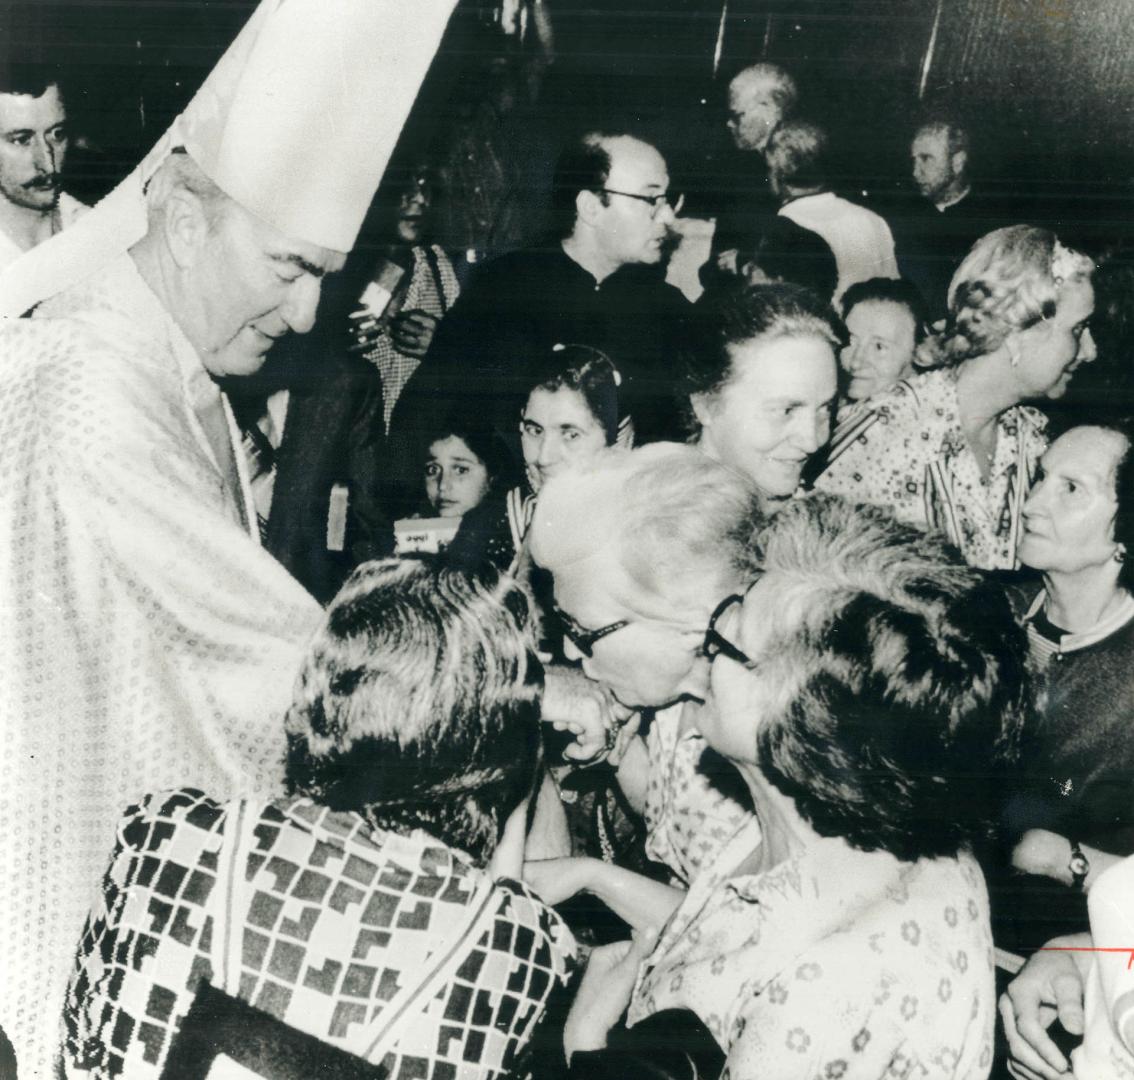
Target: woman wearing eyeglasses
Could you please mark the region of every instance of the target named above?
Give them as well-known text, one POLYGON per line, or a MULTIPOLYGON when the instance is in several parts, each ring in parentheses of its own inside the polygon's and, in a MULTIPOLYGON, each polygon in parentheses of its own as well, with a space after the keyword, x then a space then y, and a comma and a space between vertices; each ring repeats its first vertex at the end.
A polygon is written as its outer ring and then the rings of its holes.
MULTIPOLYGON (((611 745, 608 761, 617 768, 617 780, 630 805, 645 820, 647 857, 666 868, 668 882, 656 887, 656 926, 663 922, 674 901, 721 845, 740 828, 756 829, 749 799, 733 767, 707 749, 697 730, 697 713, 708 692, 708 662, 704 655, 706 630, 720 601, 744 590, 757 574, 757 561, 748 540, 765 519, 755 490, 745 478, 690 447, 659 443, 624 454, 604 454, 589 467, 555 478, 541 492, 530 535, 533 559, 554 575, 554 594, 569 659, 580 659, 585 675, 604 686, 627 712, 645 710, 646 721, 631 720, 611 745)), ((533 883, 556 901, 583 890, 596 892, 617 914, 636 922, 639 913, 625 909, 620 882, 636 887, 640 880, 606 861, 578 859, 530 865, 533 883)))
MULTIPOLYGON (((787 506, 754 541, 748 532, 742 545, 760 556, 762 574, 719 574, 711 551, 668 540, 652 548, 658 571, 648 577, 626 546, 630 514, 611 514, 604 524, 607 557, 590 549, 582 527, 570 525, 581 503, 601 485, 633 507, 644 471, 625 470, 619 479, 557 484, 546 489, 535 527, 535 552, 552 566, 559 603, 596 636, 584 665, 591 676, 616 683, 616 693, 635 685, 617 672, 635 667, 638 686, 662 688, 661 672, 684 656, 685 678, 676 685, 701 699, 691 718, 708 746, 738 772, 755 807, 762 831, 740 830, 719 846, 684 893, 674 890, 666 913, 656 887, 617 883, 639 938, 595 953, 568 1022, 564 1042, 577 1076, 635 1075, 635 1030, 655 1017, 696 1014, 717 1042, 729 1076, 861 1080, 892 1074, 983 1079, 991 1063, 995 999, 987 894, 973 851, 995 818, 996 777, 1014 756, 1029 703, 1025 641, 1003 594, 941 544, 880 513, 821 496, 787 506), (676 580, 699 590, 684 609, 674 606, 676 580)), ((654 519, 672 521, 673 491, 654 496, 654 519)))

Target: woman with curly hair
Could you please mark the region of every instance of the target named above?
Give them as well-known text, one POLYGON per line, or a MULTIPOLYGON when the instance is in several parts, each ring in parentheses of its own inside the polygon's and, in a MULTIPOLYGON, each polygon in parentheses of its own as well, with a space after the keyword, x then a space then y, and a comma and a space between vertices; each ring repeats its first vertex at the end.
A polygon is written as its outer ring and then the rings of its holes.
POLYGON ((493 1077, 516 1069, 555 985, 564 982, 575 944, 555 913, 519 882, 528 799, 539 773, 542 668, 533 651, 529 600, 518 585, 489 568, 474 576, 422 558, 364 563, 329 606, 299 675, 288 719, 285 793, 275 799, 216 800, 191 789, 148 795, 126 812, 100 895, 83 932, 67 1000, 64 1060, 67 1076, 154 1078, 198 1062, 203 1048, 193 1041, 219 1029, 217 1017, 242 1020, 238 1043, 254 1057, 240 1062, 253 1070, 282 1043, 309 1048, 315 1063, 303 1075, 356 1076, 369 1061, 381 1075, 493 1077))
POLYGON ((618 906, 639 936, 595 951, 565 1027, 565 1046, 579 1077, 658 1075, 639 1067, 690 1012, 702 1022, 727 1066, 723 1075, 744 1078, 875 1080, 884 1075, 983 1080, 991 1062, 995 1000, 987 892, 976 858, 999 816, 1000 793, 1032 705, 1024 636, 1002 591, 941 542, 878 511, 822 495, 792 501, 753 535, 752 498, 738 479, 668 489, 632 463, 648 451, 672 472, 690 468, 689 449, 646 447, 621 465, 556 479, 544 490, 533 527, 533 553, 549 567, 586 673, 623 698, 660 701, 682 692, 690 705, 685 720, 743 784, 756 820, 716 837, 713 820, 668 818, 704 854, 685 888, 666 887, 589 859, 526 863, 525 874, 549 902, 580 888, 618 906), (717 544, 700 542, 712 523, 732 521, 717 544), (652 520, 641 529, 638 506, 652 494, 652 520))
POLYGON ((816 481, 816 487, 860 501, 888 507, 902 520, 946 535, 973 566, 1014 569, 1024 501, 1046 442, 1044 417, 1024 402, 1062 397, 1076 367, 1094 360, 1097 352, 1087 324, 1094 310, 1090 260, 1066 247, 1048 230, 1022 225, 999 229, 978 240, 954 275, 948 294, 949 314, 943 331, 927 339, 918 351, 917 366, 933 368, 876 400, 879 422, 835 459, 816 481))

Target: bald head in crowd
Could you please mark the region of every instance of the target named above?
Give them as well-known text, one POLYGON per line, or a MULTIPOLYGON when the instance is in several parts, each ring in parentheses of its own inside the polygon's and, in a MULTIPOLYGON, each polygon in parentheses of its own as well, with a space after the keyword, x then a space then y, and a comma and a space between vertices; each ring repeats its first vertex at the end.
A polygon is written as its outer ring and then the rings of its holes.
POLYGON ((737 149, 744 151, 763 151, 774 128, 792 114, 798 98, 797 86, 789 73, 779 66, 769 63, 758 63, 744 69, 731 80, 728 93, 728 129, 737 149))

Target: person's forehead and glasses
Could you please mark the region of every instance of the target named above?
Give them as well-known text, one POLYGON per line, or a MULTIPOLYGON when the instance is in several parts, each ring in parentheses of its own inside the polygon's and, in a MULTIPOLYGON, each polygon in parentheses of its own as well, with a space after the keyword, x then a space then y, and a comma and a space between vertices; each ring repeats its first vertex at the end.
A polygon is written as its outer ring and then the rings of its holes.
POLYGON ((655 217, 660 211, 661 206, 665 204, 669 206, 675 216, 679 214, 684 202, 684 195, 676 193, 661 193, 650 195, 605 188, 600 188, 601 192, 610 195, 616 195, 640 201, 649 204, 651 217, 655 217))

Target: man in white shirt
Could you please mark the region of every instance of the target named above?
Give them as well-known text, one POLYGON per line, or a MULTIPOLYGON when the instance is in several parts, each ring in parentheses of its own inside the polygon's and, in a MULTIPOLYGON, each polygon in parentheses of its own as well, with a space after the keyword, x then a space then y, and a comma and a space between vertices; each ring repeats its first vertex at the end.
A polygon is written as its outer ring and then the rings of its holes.
POLYGON ((828 140, 824 130, 809 121, 789 120, 779 125, 771 134, 766 150, 772 189, 782 202, 779 214, 818 234, 828 243, 835 256, 839 276, 834 300, 836 304, 850 284, 876 277, 893 278, 899 277, 892 234, 885 220, 874 212, 840 197, 829 190, 827 166, 828 140))
POLYGON ((61 174, 68 147, 65 104, 58 81, 52 73, 39 70, 10 70, 0 83, 0 266, 6 265, 73 222, 87 208, 61 190, 61 174))

